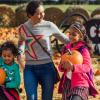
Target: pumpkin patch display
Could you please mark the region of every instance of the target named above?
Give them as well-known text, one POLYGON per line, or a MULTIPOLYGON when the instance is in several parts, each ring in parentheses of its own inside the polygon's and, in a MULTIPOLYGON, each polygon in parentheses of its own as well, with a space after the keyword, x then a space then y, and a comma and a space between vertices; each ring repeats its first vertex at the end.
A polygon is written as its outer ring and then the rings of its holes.
POLYGON ((95 73, 96 76, 100 75, 100 70, 98 69, 95 73))
POLYGON ((0 85, 4 84, 6 77, 6 73, 1 67, 0 69, 0 85))
POLYGON ((62 62, 64 62, 69 61, 73 63, 74 64, 82 64, 83 62, 83 58, 81 54, 81 53, 76 50, 71 51, 67 50, 70 52, 68 52, 63 55, 62 54, 61 61, 62 62))

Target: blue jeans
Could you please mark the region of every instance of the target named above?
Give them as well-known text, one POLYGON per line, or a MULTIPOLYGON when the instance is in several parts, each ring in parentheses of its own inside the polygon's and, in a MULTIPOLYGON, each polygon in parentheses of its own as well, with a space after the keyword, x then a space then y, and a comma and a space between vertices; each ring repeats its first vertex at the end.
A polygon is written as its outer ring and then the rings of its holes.
POLYGON ((26 65, 24 71, 24 82, 27 98, 27 100, 37 100, 37 89, 38 83, 40 83, 42 88, 42 100, 52 100, 54 86, 55 74, 54 67, 53 63, 46 63, 48 64, 34 65, 26 65))

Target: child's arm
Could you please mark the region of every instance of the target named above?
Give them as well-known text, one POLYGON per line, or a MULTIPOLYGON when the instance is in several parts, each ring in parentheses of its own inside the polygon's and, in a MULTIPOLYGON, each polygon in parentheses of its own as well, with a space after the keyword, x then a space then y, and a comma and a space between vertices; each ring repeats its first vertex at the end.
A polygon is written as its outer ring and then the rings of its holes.
POLYGON ((82 73, 86 73, 89 72, 92 67, 90 54, 88 50, 89 49, 84 48, 82 53, 83 59, 83 64, 81 66, 80 64, 78 65, 79 64, 74 65, 74 72, 82 73))
MULTIPOLYGON (((66 71, 66 66, 68 66, 69 65, 69 68, 71 66, 73 67, 71 62, 62 62, 61 60, 59 66, 58 66, 59 71, 63 72, 66 71), (68 63, 70 63, 70 65, 68 63), (68 65, 67 65, 68 64, 68 65)), ((63 46, 63 48, 62 48, 62 53, 61 53, 62 56, 64 54, 68 52, 68 49, 66 48, 66 46, 69 46, 70 44, 67 44, 67 45, 63 46)), ((73 69, 73 68, 72 69, 73 69)))
POLYGON ((16 63, 16 68, 14 65, 15 69, 14 71, 15 73, 14 78, 10 81, 6 83, 6 88, 18 88, 20 85, 20 79, 21 81, 20 74, 19 67, 16 63))
POLYGON ((70 71, 74 71, 74 65, 69 61, 65 61, 67 62, 61 62, 59 67, 61 68, 59 70, 63 72, 64 71, 68 71, 66 72, 70 71))

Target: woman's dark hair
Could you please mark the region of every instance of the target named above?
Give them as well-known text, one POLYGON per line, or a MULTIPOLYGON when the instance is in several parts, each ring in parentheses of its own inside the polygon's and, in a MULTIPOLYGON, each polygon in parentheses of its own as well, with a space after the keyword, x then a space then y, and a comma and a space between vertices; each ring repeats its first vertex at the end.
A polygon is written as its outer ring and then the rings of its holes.
POLYGON ((91 41, 86 33, 86 29, 84 25, 79 22, 77 22, 73 23, 70 27, 73 27, 79 30, 81 34, 82 32, 83 36, 83 41, 85 41, 85 44, 89 51, 92 56, 94 49, 93 48, 92 41, 91 41))
POLYGON ((0 46, 0 57, 2 54, 3 49, 4 50, 9 50, 7 49, 11 50, 11 51, 14 56, 18 56, 19 55, 17 46, 11 41, 8 41, 4 43, 0 46))
POLYGON ((36 11, 36 10, 40 5, 44 5, 43 4, 41 0, 33 0, 35 1, 30 1, 27 6, 26 9, 27 16, 29 17, 30 15, 33 16, 36 11))

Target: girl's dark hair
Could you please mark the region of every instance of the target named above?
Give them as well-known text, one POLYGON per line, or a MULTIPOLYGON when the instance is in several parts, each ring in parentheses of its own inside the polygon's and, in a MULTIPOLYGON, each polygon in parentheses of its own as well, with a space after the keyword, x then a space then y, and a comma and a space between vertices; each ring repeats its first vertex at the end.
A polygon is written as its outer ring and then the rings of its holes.
POLYGON ((11 51, 14 56, 18 56, 19 55, 17 46, 15 46, 15 45, 12 41, 8 41, 4 43, 0 46, 0 57, 2 54, 3 49, 4 50, 9 50, 7 49, 11 50, 11 51))
POLYGON ((84 25, 79 22, 76 22, 72 24, 71 27, 73 27, 79 30, 83 35, 83 41, 85 41, 85 44, 89 51, 92 56, 94 50, 93 47, 92 42, 89 38, 86 32, 86 29, 84 25))
POLYGON ((30 1, 27 6, 26 9, 27 16, 29 17, 30 15, 33 16, 36 11, 36 10, 40 5, 44 5, 43 4, 41 0, 33 0, 35 1, 30 1))

